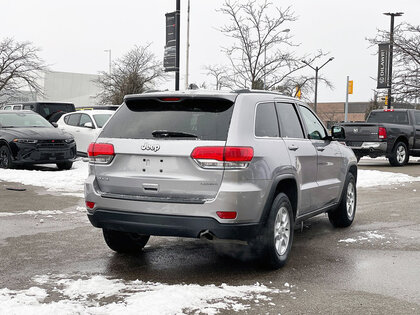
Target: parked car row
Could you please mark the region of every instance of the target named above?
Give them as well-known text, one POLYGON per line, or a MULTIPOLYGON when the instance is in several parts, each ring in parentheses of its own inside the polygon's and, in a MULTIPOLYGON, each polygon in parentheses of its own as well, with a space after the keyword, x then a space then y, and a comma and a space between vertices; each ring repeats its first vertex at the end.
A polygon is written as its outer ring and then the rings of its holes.
POLYGON ((2 106, 0 112, 0 168, 10 168, 18 165, 41 164, 48 164, 55 163, 59 169, 70 169, 77 155, 86 156, 89 143, 95 140, 103 126, 115 111, 105 110, 93 110, 85 112, 80 111, 76 112, 73 104, 69 103, 45 102, 33 102, 18 104, 10 104, 2 106), (60 125, 59 129, 53 128, 60 125))

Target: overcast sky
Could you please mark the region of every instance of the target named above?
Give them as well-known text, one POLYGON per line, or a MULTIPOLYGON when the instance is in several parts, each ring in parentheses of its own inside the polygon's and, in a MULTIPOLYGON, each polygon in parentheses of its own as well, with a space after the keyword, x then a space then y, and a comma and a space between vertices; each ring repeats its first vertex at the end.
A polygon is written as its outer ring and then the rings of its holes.
MULTIPOLYGON (((113 58, 120 57, 135 45, 151 44, 151 49, 159 59, 163 59, 163 51, 165 43, 165 19, 164 14, 175 10, 175 0, 156 0, 152 1, 128 0, 74 0, 70 1, 44 0, 1 0, 0 38, 12 37, 19 41, 30 41, 42 49, 41 56, 50 66, 51 70, 94 74, 108 69, 108 56, 104 49, 111 49, 113 58)), ((321 49, 336 58, 320 71, 335 85, 333 90, 320 86, 318 96, 318 102, 337 101, 345 101, 346 75, 354 81, 354 94, 350 96, 350 101, 366 101, 371 100, 376 83, 371 77, 375 77, 377 69, 376 48, 370 48, 365 38, 375 36, 377 28, 389 29, 390 18, 381 13, 403 11, 405 16, 396 18, 396 22, 404 21, 419 25, 420 0, 353 0, 349 1, 329 0, 289 0, 272 2, 283 8, 291 6, 299 20, 283 26, 290 29, 295 43, 301 43, 297 51, 303 54, 321 49)), ((200 84, 204 81, 211 83, 211 78, 206 76, 203 67, 210 64, 227 64, 227 59, 220 48, 229 45, 230 40, 217 29, 228 22, 227 17, 215 10, 221 7, 223 0, 191 0, 190 67, 190 81, 200 84)), ((186 14, 187 0, 181 0, 181 80, 181 87, 184 87, 185 67, 186 14)), ((173 77, 170 81, 161 86, 174 88, 173 77)))

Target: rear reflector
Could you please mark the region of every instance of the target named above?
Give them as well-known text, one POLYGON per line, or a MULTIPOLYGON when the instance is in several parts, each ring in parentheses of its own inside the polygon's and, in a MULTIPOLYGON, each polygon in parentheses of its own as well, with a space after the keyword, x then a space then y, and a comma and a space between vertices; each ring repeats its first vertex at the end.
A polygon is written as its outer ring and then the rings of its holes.
POLYGON ((219 211, 217 212, 216 212, 219 217, 219 218, 224 219, 235 219, 237 216, 237 212, 235 211, 219 211))
POLYGON ((197 163, 200 167, 205 168, 221 169, 234 168, 246 168, 249 164, 253 157, 254 152, 252 147, 230 147, 214 146, 212 147, 197 147, 192 151, 191 156, 197 163))
POLYGON ((378 132, 378 138, 381 139, 386 139, 387 137, 387 135, 386 128, 382 127, 379 127, 378 132))
POLYGON ((91 143, 88 148, 88 153, 89 161, 93 163, 102 164, 107 164, 111 162, 115 154, 114 150, 114 146, 112 144, 104 143, 91 143))
POLYGON ((95 207, 95 203, 94 202, 86 201, 85 203, 87 208, 89 209, 93 209, 95 207))

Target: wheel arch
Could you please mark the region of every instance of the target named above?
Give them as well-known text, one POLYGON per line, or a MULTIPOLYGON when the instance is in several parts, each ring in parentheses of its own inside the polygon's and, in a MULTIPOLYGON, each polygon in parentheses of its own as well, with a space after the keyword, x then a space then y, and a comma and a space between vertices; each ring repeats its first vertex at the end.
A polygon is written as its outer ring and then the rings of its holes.
POLYGON ((263 226, 267 221, 271 208, 273 202, 276 197, 280 192, 285 193, 288 197, 291 203, 293 211, 294 219, 296 219, 298 204, 298 200, 299 198, 296 178, 291 174, 283 175, 278 177, 274 180, 268 197, 266 201, 260 221, 263 226))

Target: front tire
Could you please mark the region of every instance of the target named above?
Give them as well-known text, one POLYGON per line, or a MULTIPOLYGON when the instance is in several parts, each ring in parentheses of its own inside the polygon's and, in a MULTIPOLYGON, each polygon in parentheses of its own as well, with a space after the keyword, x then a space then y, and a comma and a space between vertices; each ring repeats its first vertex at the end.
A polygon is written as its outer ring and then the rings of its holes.
POLYGON ((104 239, 109 248, 119 253, 125 253, 132 254, 139 253, 142 248, 146 245, 150 237, 149 235, 143 235, 132 233, 118 231, 106 229, 103 229, 103 233, 104 239))
POLYGON ((406 144, 403 142, 397 142, 392 151, 391 155, 389 158, 389 163, 393 166, 403 166, 407 164, 409 159, 409 156, 406 144))
POLYGON ((350 226, 353 222, 355 217, 357 196, 355 177, 352 173, 348 173, 346 179, 343 189, 342 195, 340 203, 337 208, 332 211, 328 213, 329 220, 334 227, 346 227, 350 226))
POLYGON ((72 168, 73 162, 63 162, 55 164, 57 165, 58 169, 63 170, 70 170, 72 168))
POLYGON ((0 168, 6 168, 4 169, 12 168, 13 166, 12 160, 11 153, 9 149, 5 144, 4 146, 0 147, 0 168))
POLYGON ((294 229, 294 219, 293 210, 289 199, 287 195, 283 193, 279 193, 273 201, 270 213, 259 243, 262 248, 261 258, 263 259, 263 263, 269 267, 275 269, 283 267, 286 263, 289 257, 293 241, 294 229))

